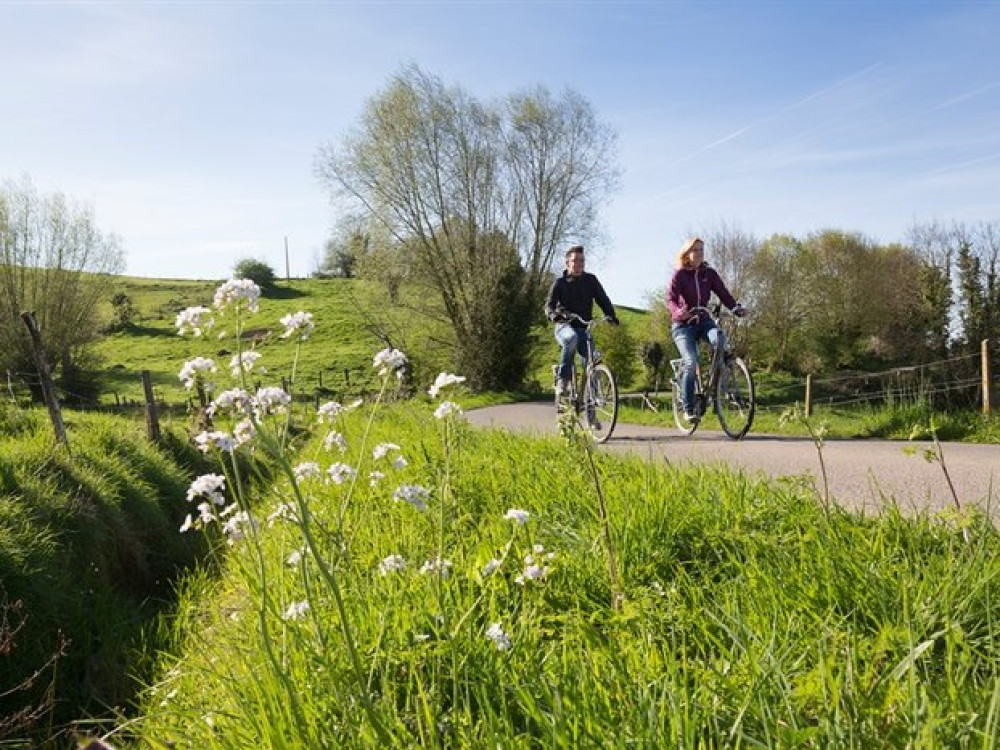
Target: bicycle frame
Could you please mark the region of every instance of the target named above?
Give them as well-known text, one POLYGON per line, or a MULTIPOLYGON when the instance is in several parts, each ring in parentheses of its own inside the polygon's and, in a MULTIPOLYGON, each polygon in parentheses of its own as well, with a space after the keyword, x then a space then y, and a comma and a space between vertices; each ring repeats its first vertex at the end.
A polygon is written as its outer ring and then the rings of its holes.
MULTIPOLYGON (((703 417, 711 411, 716 413, 723 431, 732 439, 742 439, 749 429, 755 412, 755 400, 753 378, 745 362, 728 351, 720 338, 711 348, 707 369, 702 367, 701 355, 696 362, 694 377, 694 407, 697 419, 689 421, 681 417, 680 395, 683 358, 671 359, 672 376, 672 405, 675 423, 680 431, 688 435, 694 432, 703 417)), ((695 307, 691 311, 707 314, 714 323, 718 314, 703 307, 695 307)))
MULTIPOLYGON (((613 375, 608 367, 602 363, 595 346, 591 329, 605 320, 598 318, 588 322, 571 313, 566 316, 585 325, 581 335, 586 336, 585 341, 582 372, 577 368, 577 355, 574 353, 571 375, 569 379, 569 393, 564 395, 561 400, 557 393, 557 410, 563 409, 562 400, 570 406, 576 415, 583 415, 583 420, 590 428, 597 442, 604 442, 610 437, 617 420, 618 405, 617 398, 617 385, 613 375)), ((558 376, 558 366, 553 366, 553 378, 558 376)))

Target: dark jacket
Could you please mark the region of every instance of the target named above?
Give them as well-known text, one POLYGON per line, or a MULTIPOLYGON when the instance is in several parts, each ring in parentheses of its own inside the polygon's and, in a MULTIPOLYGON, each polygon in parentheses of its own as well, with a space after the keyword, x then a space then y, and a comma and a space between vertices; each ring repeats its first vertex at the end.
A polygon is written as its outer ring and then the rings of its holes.
POLYGON ((683 322, 684 316, 690 308, 698 306, 706 307, 713 292, 725 306, 731 310, 737 307, 738 303, 723 283, 718 273, 706 263, 702 263, 697 269, 681 268, 675 271, 668 288, 667 301, 673 323, 683 322))
MULTIPOLYGON (((591 321, 593 313, 593 302, 597 303, 607 317, 617 320, 613 305, 595 275, 586 272, 575 278, 570 276, 565 270, 561 276, 554 281, 550 289, 546 305, 546 313, 550 321, 559 319, 558 307, 577 314, 586 321, 591 321)), ((579 323, 574 322, 574 327, 581 327, 579 323)))

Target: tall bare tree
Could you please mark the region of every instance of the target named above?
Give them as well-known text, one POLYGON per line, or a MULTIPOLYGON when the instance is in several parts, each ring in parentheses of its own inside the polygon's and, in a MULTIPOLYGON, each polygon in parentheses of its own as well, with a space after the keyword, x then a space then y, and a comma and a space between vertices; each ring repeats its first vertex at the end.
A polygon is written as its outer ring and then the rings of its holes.
POLYGON ((467 374, 474 389, 519 387, 525 374, 531 320, 539 314, 556 253, 568 242, 586 242, 596 230, 597 208, 617 183, 619 173, 614 165, 615 134, 598 120, 586 100, 570 91, 557 98, 543 88, 511 95, 499 103, 484 104, 459 87, 452 87, 412 65, 392 77, 387 88, 368 101, 357 131, 339 144, 322 147, 317 162, 318 175, 337 197, 360 205, 387 228, 398 243, 405 247, 416 274, 433 288, 455 334, 456 363, 476 370, 467 374))
POLYGON ((62 367, 64 378, 74 368, 77 358, 99 332, 98 303, 110 293, 110 275, 124 270, 124 253, 116 236, 103 234, 96 228, 91 209, 72 204, 62 193, 41 197, 26 177, 18 184, 6 182, 0 190, 0 367, 15 372, 32 372, 33 363, 28 334, 21 320, 21 312, 33 311, 43 338, 46 358, 51 364, 62 367))

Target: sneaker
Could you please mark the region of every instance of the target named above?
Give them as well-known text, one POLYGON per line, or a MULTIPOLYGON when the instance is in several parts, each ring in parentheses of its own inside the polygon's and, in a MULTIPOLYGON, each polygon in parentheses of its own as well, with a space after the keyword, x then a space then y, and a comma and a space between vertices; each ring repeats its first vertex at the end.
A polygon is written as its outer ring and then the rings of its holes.
POLYGON ((558 378, 555 385, 555 392, 557 396, 561 397, 567 395, 569 392, 569 385, 567 380, 562 378, 558 378))
POLYGON ((700 421, 700 417, 696 414, 688 412, 684 412, 684 417, 685 421, 692 424, 696 423, 700 421))

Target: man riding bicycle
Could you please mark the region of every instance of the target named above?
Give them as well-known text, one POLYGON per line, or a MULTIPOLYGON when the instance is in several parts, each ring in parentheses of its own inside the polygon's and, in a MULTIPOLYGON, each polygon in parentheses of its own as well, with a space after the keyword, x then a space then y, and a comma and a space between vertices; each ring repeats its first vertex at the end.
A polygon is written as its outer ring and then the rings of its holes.
POLYGON ((618 326, 618 320, 613 306, 605 291, 595 275, 585 271, 584 247, 575 244, 565 252, 565 271, 551 285, 546 304, 546 312, 548 319, 556 323, 555 337, 561 348, 561 356, 557 373, 556 391, 559 396, 569 391, 569 380, 572 374, 575 353, 579 352, 581 357, 585 357, 588 338, 586 323, 592 319, 594 301, 598 304, 610 323, 618 326), (578 315, 584 321, 569 320, 566 312, 578 315))

